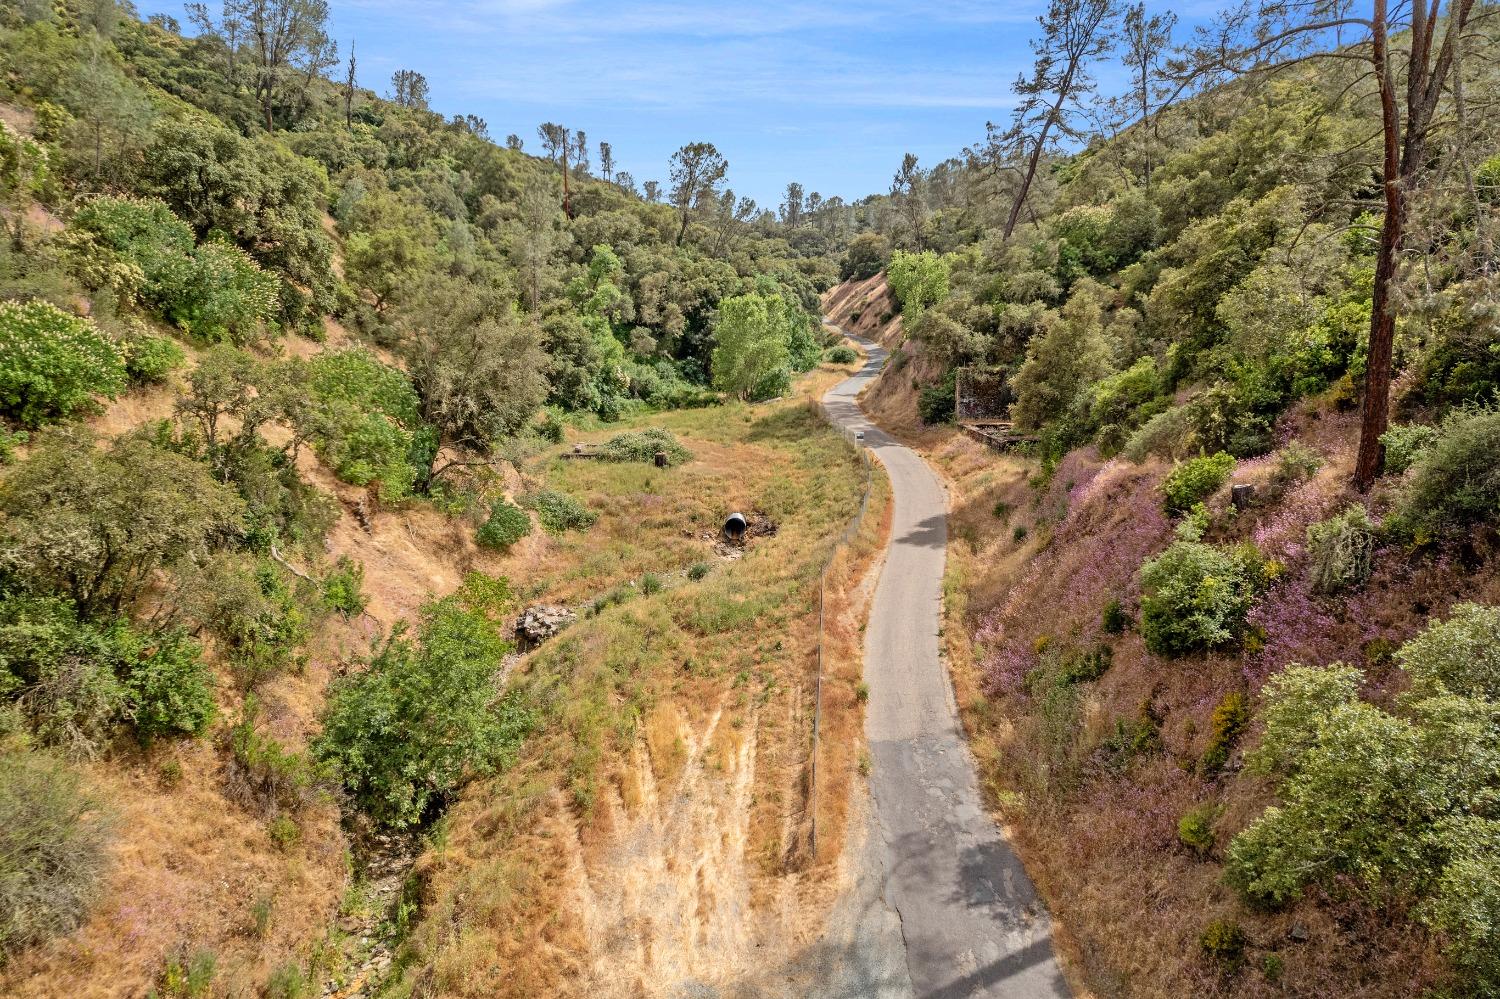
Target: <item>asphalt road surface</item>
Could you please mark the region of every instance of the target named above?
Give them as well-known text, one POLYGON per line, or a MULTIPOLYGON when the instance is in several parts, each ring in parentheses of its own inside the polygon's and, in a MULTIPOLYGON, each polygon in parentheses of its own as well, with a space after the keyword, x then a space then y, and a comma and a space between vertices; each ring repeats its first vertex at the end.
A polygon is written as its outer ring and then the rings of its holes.
POLYGON ((865 435, 864 441, 887 470, 895 497, 892 537, 866 631, 864 675, 870 691, 865 728, 871 756, 872 826, 861 858, 847 934, 833 978, 815 990, 821 995, 956 998, 1046 999, 1071 995, 1054 955, 1049 918, 1020 862, 981 805, 974 762, 963 737, 950 682, 939 656, 940 603, 947 534, 947 500, 944 488, 922 458, 869 423, 855 397, 879 373, 886 352, 873 342, 858 340, 869 354, 862 370, 824 395, 824 403, 836 423, 865 435))

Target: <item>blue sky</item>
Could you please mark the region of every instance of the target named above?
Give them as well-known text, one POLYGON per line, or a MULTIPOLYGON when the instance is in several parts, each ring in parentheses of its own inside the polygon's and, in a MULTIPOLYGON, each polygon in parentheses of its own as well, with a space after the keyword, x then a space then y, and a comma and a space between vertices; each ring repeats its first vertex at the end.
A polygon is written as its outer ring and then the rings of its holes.
MULTIPOLYGON (((810 191, 852 199, 885 190, 905 151, 931 166, 983 137, 986 120, 1005 121, 1012 105, 1011 84, 1032 60, 1028 43, 1045 0, 1004 3, 964 0, 927 5, 878 0, 765 0, 759 3, 659 2, 596 2, 592 0, 332 0, 333 28, 343 54, 356 41, 361 85, 386 93, 394 69, 415 68, 429 79, 434 109, 445 114, 474 113, 485 119, 498 140, 514 131, 537 150, 536 125, 549 119, 587 132, 592 148, 602 139, 611 142, 618 166, 642 180, 666 180, 669 156, 688 141, 711 140, 730 162, 730 186, 774 208, 787 181, 798 180, 810 191)), ((142 14, 164 12, 182 18, 182 2, 137 0, 142 14)))

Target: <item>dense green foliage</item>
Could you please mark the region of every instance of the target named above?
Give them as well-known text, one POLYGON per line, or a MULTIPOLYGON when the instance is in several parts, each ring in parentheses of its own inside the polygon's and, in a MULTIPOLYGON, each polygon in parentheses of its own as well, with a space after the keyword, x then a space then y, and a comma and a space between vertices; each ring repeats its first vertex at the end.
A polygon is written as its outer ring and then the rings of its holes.
POLYGON ((1260 571, 1258 554, 1252 551, 1229 551, 1197 542, 1179 541, 1141 566, 1140 577, 1144 593, 1141 600, 1141 632, 1148 648, 1159 655, 1175 655, 1222 646, 1237 640, 1256 593, 1260 571))
POLYGON ((1409 527, 1428 536, 1454 535, 1475 525, 1500 519, 1500 463, 1494 459, 1500 452, 1500 407, 1464 407, 1447 415, 1430 444, 1417 452, 1405 487, 1399 517, 1409 527))
POLYGON ((1494 803, 1500 776, 1500 609, 1460 604, 1447 621, 1433 622, 1426 632, 1402 646, 1397 658, 1413 685, 1392 712, 1357 698, 1361 672, 1340 664, 1325 668, 1291 666, 1265 687, 1265 735, 1252 756, 1253 766, 1279 780, 1280 805, 1270 808, 1230 844, 1228 874, 1232 885, 1257 904, 1278 906, 1300 896, 1309 886, 1342 884, 1372 898, 1397 898, 1413 903, 1423 919, 1443 932, 1457 962, 1481 993, 1500 984, 1500 966, 1492 943, 1496 916, 1500 911, 1500 854, 1494 803))
POLYGON ((413 636, 398 630, 380 649, 366 669, 335 686, 315 750, 320 757, 336 766, 346 787, 361 807, 382 824, 401 827, 419 822, 468 780, 494 771, 511 757, 534 724, 532 714, 515 694, 501 696, 493 684, 501 659, 510 648, 487 617, 464 606, 458 598, 447 598, 427 606, 413 636))
POLYGON ((678 465, 690 460, 693 455, 670 432, 659 428, 649 428, 642 431, 615 435, 600 446, 600 453, 610 460, 652 463, 657 453, 664 453, 669 466, 678 465))
POLYGON ((502 498, 492 502, 488 518, 476 531, 476 541, 482 546, 506 552, 517 542, 529 534, 532 526, 531 519, 525 510, 502 498))
POLYGON ((538 518, 545 531, 558 536, 570 530, 585 531, 597 521, 598 515, 572 496, 553 490, 542 490, 522 497, 522 505, 536 512, 538 518))
POLYGON ((1162 487, 1168 512, 1179 513, 1189 510, 1197 503, 1207 498, 1225 482, 1234 468, 1235 460, 1232 455, 1220 452, 1214 454, 1193 458, 1177 464, 1163 481, 1162 487))
POLYGON ((46 302, 0 302, 0 413, 31 427, 85 410, 97 396, 115 397, 126 385, 126 364, 119 351, 88 319, 71 316, 46 302))

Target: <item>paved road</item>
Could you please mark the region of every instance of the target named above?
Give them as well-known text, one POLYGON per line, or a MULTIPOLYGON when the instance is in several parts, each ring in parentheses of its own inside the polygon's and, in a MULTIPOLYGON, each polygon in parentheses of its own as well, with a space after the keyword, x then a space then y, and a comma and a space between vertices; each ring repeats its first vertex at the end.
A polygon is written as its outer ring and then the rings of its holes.
POLYGON ((823 401, 836 422, 865 434, 865 442, 888 471, 894 495, 892 538, 867 627, 864 674, 870 691, 866 729, 872 760, 873 826, 861 862, 847 963, 824 994, 960 999, 966 997, 1041 999, 1071 995, 1054 957, 1048 916, 1021 864, 981 805, 974 763, 962 735, 951 685, 939 656, 940 597, 945 560, 947 499, 944 488, 922 458, 866 421, 855 397, 879 372, 886 351, 861 339, 869 357, 860 372, 828 392, 823 401))

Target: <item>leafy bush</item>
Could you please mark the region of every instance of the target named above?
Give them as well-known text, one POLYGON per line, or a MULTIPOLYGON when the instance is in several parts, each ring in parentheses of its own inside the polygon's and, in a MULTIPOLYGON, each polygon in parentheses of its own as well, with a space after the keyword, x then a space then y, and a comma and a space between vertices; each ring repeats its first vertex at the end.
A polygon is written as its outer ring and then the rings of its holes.
POLYGON ((1275 453, 1275 462, 1272 473, 1272 481, 1275 486, 1283 488, 1312 477, 1323 465, 1323 459, 1316 451, 1297 440, 1293 440, 1275 453))
POLYGON ((78 774, 36 753, 0 753, 0 962, 24 947, 75 929, 83 922, 105 865, 106 828, 97 803, 81 792, 78 774))
POLYGON ((241 528, 244 505, 231 489, 218 482, 205 466, 134 435, 117 440, 106 450, 97 449, 87 434, 46 437, 0 484, 0 568, 29 589, 68 596, 85 618, 116 612, 132 601, 157 570, 203 554, 241 528))
POLYGON ((0 693, 15 693, 21 718, 41 745, 59 748, 74 756, 90 756, 99 751, 125 712, 126 697, 119 679, 120 654, 111 631, 80 621, 71 603, 53 598, 13 598, 0 602, 0 693))
POLYGON ((1309 571, 1314 592, 1333 593, 1362 586, 1371 575, 1375 535, 1373 526, 1364 507, 1358 504, 1352 504, 1341 513, 1324 521, 1309 525, 1306 533, 1310 558, 1309 571))
POLYGON ((543 414, 542 418, 535 426, 538 436, 547 441, 554 444, 563 442, 564 436, 564 428, 562 423, 553 412, 549 410, 543 414))
POLYGON ((654 573, 646 573, 641 579, 641 590, 644 596, 652 596, 662 591, 664 585, 662 578, 654 573))
POLYGON ((859 358, 858 352, 846 345, 839 345, 830 349, 827 354, 828 361, 834 364, 843 365, 856 362, 859 358))
POLYGON ((205 341, 245 343, 257 337, 279 311, 279 282, 240 249, 214 240, 195 247, 192 229, 159 200, 100 196, 85 202, 74 215, 73 225, 140 271, 145 299, 163 318, 205 341))
POLYGON ((311 628, 310 609, 315 611, 322 602, 313 584, 296 579, 271 559, 249 560, 237 554, 219 553, 198 566, 179 572, 179 599, 191 618, 211 629, 224 642, 245 684, 252 686, 263 679, 298 665, 297 649, 308 638, 311 628))
POLYGON ((140 333, 124 341, 121 346, 123 352, 126 372, 131 382, 139 385, 163 383, 172 371, 182 366, 187 356, 180 345, 170 338, 147 333, 140 333))
POLYGON ((1395 655, 1396 660, 1411 677, 1415 693, 1425 696, 1455 695, 1500 702, 1500 608, 1464 602, 1453 607, 1446 621, 1433 621, 1425 631, 1406 642, 1395 655))
POLYGON ((1218 963, 1225 971, 1237 970, 1243 963, 1246 938, 1238 923, 1229 919, 1216 919, 1208 924, 1200 937, 1200 947, 1204 955, 1218 963))
POLYGON ((521 508, 502 498, 492 502, 489 518, 476 531, 476 542, 482 546, 507 553, 515 543, 529 534, 532 526, 530 516, 521 508))
POLYGON ((147 640, 135 636, 131 644, 140 647, 124 680, 130 716, 138 737, 144 742, 163 737, 201 735, 213 721, 217 711, 212 673, 203 662, 199 645, 180 634, 172 633, 147 640))
POLYGON ((1180 842, 1201 856, 1205 856, 1211 852, 1215 843, 1213 824, 1218 810, 1211 804, 1205 804, 1192 809, 1181 818, 1178 824, 1178 837, 1180 842))
POLYGON ((1113 651, 1110 646, 1100 643, 1088 649, 1074 651, 1062 661, 1058 678, 1064 683, 1073 684, 1098 680, 1108 671, 1113 661, 1113 651))
POLYGON ((347 619, 363 614, 369 598, 363 592, 364 564, 346 556, 340 556, 334 568, 322 580, 323 605, 347 619))
POLYGON ((599 447, 601 455, 610 460, 650 463, 654 461, 655 454, 659 451, 666 453, 668 465, 673 466, 682 464, 692 459, 692 453, 679 443, 670 432, 659 428, 649 428, 643 431, 618 434, 599 447))
POLYGON ((512 648, 489 619, 452 597, 429 604, 423 611, 414 638, 399 628, 376 654, 366 671, 341 680, 334 688, 324 718, 324 730, 314 746, 317 756, 336 767, 354 800, 381 825, 404 827, 419 823, 471 778, 492 773, 511 759, 535 724, 534 715, 515 692, 501 697, 494 683, 502 658, 512 648))
POLYGON ((1231 750, 1249 724, 1251 717, 1248 701, 1243 693, 1233 691, 1226 694, 1215 707, 1210 719, 1210 731, 1209 740, 1200 761, 1200 768, 1204 774, 1215 774, 1228 763, 1231 750))
POLYGON ((1105 607, 1101 617, 1101 628, 1105 633, 1115 635, 1122 634, 1130 628, 1133 623, 1131 616, 1119 599, 1112 599, 1105 607))
POLYGON ((1400 475, 1409 470, 1419 457, 1439 439, 1440 433, 1437 427, 1424 424, 1392 425, 1379 439, 1385 448, 1385 471, 1390 474, 1400 475))
POLYGON ((114 398, 126 385, 126 366, 118 350, 90 319, 73 316, 44 301, 24 303, 0 301, 0 413, 31 427, 73 415, 91 406, 98 395, 114 398))
POLYGON ((922 422, 929 425, 948 422, 954 419, 956 414, 955 376, 951 371, 941 382, 921 387, 918 398, 918 411, 922 422))
POLYGON ((1213 454, 1190 459, 1175 465, 1162 484, 1168 513, 1180 513, 1188 510, 1217 490, 1228 478, 1235 465, 1235 457, 1223 451, 1213 454))
POLYGON ((258 699, 250 694, 243 703, 240 719, 229 732, 228 748, 237 768, 235 778, 247 796, 259 802, 269 810, 298 810, 329 780, 328 769, 306 753, 290 749, 273 736, 260 730, 258 726, 260 708, 258 699))
POLYGON ((1269 808, 1230 843, 1226 873, 1229 883, 1250 902, 1277 907, 1299 897, 1310 884, 1361 895, 1378 902, 1394 898, 1413 903, 1420 918, 1442 933, 1469 990, 1487 995, 1500 985, 1500 962, 1492 943, 1496 916, 1500 911, 1500 822, 1490 816, 1500 784, 1500 608, 1466 604, 1403 646, 1396 657, 1413 682, 1393 713, 1357 698, 1364 675, 1343 663, 1322 669, 1292 665, 1265 685, 1265 736, 1250 760, 1257 771, 1279 778, 1280 805, 1269 808))
POLYGON ((544 490, 529 494, 522 498, 522 505, 535 511, 544 529, 554 535, 560 535, 569 530, 585 531, 597 521, 598 515, 568 494, 550 490, 544 490))
POLYGON ((1144 563, 1139 573, 1144 591, 1141 601, 1141 631, 1148 649, 1157 654, 1174 655, 1222 646, 1237 640, 1255 596, 1259 574, 1258 555, 1252 551, 1226 552, 1213 546, 1179 540, 1159 556, 1144 563))
POLYGON ((9 677, 17 690, 21 714, 39 741, 82 756, 97 752, 118 722, 130 720, 143 743, 164 736, 202 734, 215 715, 212 675, 203 663, 199 646, 179 633, 143 635, 122 622, 101 626, 80 619, 70 603, 52 598, 13 598, 0 603, 0 680, 9 677))
POLYGON ((711 567, 709 563, 700 561, 695 563, 688 568, 687 575, 690 580, 697 581, 701 580, 711 573, 711 567))
POLYGON ((1458 532, 1472 525, 1500 517, 1500 463, 1494 459, 1500 452, 1500 407, 1472 407, 1452 412, 1440 425, 1438 438, 1416 457, 1398 510, 1401 520, 1423 534, 1442 535, 1458 532))
POLYGON ((309 416, 313 423, 306 428, 318 449, 340 479, 360 486, 378 482, 382 498, 396 501, 410 495, 429 466, 436 439, 434 432, 422 421, 418 395, 405 374, 361 349, 323 353, 308 363, 310 389, 322 405, 309 416))

